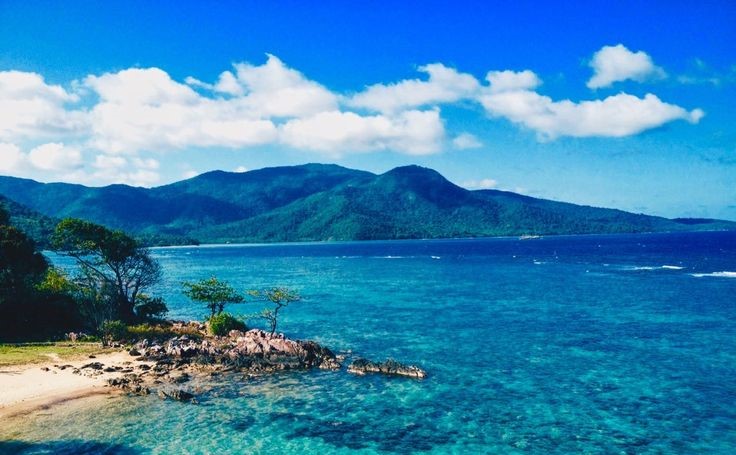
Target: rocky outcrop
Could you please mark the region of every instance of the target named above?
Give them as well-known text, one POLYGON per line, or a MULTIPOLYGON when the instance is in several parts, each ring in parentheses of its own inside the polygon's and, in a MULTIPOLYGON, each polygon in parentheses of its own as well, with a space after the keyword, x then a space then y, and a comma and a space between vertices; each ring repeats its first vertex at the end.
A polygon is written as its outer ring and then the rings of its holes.
POLYGON ((191 393, 180 389, 164 390, 163 389, 158 391, 158 396, 162 399, 169 399, 177 401, 186 402, 192 402, 196 403, 195 396, 191 393))
POLYGON ((185 335, 168 340, 161 344, 151 344, 146 340, 137 343, 131 351, 131 355, 138 355, 144 360, 177 364, 189 363, 211 365, 226 365, 254 373, 293 369, 307 369, 314 368, 336 370, 341 366, 335 355, 327 348, 312 341, 302 341, 285 338, 282 334, 270 334, 261 330, 254 329, 246 332, 232 331, 225 337, 207 337, 199 340, 185 335))
MULTIPOLYGON (((329 349, 313 341, 292 340, 281 334, 271 334, 262 330, 232 331, 226 336, 220 337, 207 335, 203 326, 194 324, 178 323, 185 334, 162 341, 150 341, 145 339, 128 348, 128 354, 134 358, 133 366, 114 370, 125 375, 108 380, 108 384, 125 392, 139 395, 156 394, 163 399, 197 403, 194 393, 198 393, 209 378, 228 372, 244 373, 248 376, 287 370, 299 370, 314 369, 339 370, 345 356, 337 356, 329 349), (185 386, 190 392, 177 388, 185 386)), ((426 378, 426 372, 415 365, 404 365, 392 360, 378 363, 358 358, 348 368, 349 372, 355 374, 375 373, 416 378, 426 378)), ((111 369, 98 362, 91 362, 81 367, 94 374, 111 369)))
POLYGON ((367 373, 376 373, 388 375, 403 376, 421 379, 427 376, 426 372, 417 366, 411 365, 405 365, 390 359, 379 363, 362 358, 356 358, 348 368, 348 372, 359 375, 363 375, 367 373))

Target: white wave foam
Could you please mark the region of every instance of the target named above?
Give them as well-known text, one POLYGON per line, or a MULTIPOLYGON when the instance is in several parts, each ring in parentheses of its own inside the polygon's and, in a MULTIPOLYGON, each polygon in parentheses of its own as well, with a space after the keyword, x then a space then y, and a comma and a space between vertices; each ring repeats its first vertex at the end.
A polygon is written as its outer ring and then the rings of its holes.
POLYGON ((441 256, 431 256, 432 259, 441 259, 441 256))
POLYGON ((622 268, 623 270, 642 271, 667 270, 681 270, 685 268, 681 266, 669 265, 663 265, 661 266, 626 266, 622 268))
POLYGON ((732 271, 719 271, 721 272, 703 273, 695 273, 691 274, 692 276, 697 277, 713 277, 732 278, 736 278, 736 272, 732 271))

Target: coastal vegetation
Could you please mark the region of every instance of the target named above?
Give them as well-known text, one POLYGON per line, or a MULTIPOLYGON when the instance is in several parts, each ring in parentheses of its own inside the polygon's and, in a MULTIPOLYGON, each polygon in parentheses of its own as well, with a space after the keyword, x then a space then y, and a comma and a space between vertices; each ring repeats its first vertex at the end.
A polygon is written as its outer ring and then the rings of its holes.
POLYGON ((53 270, 30 238, 18 228, 10 225, 10 220, 6 211, 0 206, 0 340, 11 341, 30 337, 41 339, 57 336, 65 330, 73 329, 81 323, 74 301, 66 294, 58 291, 50 284, 56 277, 53 270))
POLYGON ((142 247, 131 237, 119 230, 114 231, 93 223, 76 219, 64 219, 57 226, 52 237, 52 245, 57 252, 75 259, 79 267, 77 283, 84 295, 84 310, 94 321, 116 319, 130 323, 151 313, 158 314, 164 313, 163 302, 146 297, 144 291, 159 282, 161 277, 160 265, 150 257, 147 249, 142 247))
MULTIPOLYGON (((76 272, 71 274, 50 265, 33 240, 20 229, 12 225, 9 213, 0 206, 0 341, 52 340, 71 335, 74 341, 83 339, 101 341, 104 346, 118 342, 145 339, 164 339, 183 335, 200 336, 198 330, 175 330, 171 322, 164 319, 168 309, 163 299, 146 293, 161 280, 161 267, 141 243, 126 233, 83 220, 68 218, 60 221, 50 234, 48 244, 58 254, 72 258, 77 265, 76 272)), ((235 330, 247 330, 244 321, 225 311, 226 305, 244 303, 248 294, 255 301, 266 301, 271 306, 255 316, 266 321, 272 336, 276 330, 280 311, 291 303, 302 299, 294 290, 277 287, 260 291, 239 292, 227 282, 212 277, 182 284, 184 294, 207 308, 209 314, 205 322, 210 334, 220 336, 235 330)))
POLYGON ((197 282, 184 282, 183 285, 185 295, 196 302, 203 303, 210 312, 210 318, 221 314, 224 310, 226 304, 231 304, 242 303, 245 298, 227 283, 219 280, 215 276, 210 278, 201 280, 197 282))
POLYGON ((284 287, 279 287, 258 291, 250 291, 249 294, 254 298, 268 302, 271 306, 262 310, 260 317, 267 321, 270 328, 270 334, 272 335, 276 332, 278 321, 280 311, 292 303, 301 301, 302 297, 295 291, 284 287))

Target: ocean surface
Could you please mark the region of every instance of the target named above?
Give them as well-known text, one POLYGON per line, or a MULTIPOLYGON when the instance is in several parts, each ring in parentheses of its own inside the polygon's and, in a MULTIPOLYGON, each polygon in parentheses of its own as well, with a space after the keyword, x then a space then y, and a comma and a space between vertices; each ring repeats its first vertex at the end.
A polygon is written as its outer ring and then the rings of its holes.
MULTIPOLYGON (((546 237, 534 240, 494 239, 327 243, 160 248, 153 251, 165 270, 165 280, 156 292, 167 299, 171 318, 201 319, 206 311, 181 295, 181 281, 217 276, 244 290, 283 285, 298 289, 306 300, 286 309, 280 327, 288 336, 316 340, 338 351, 380 360, 390 358, 423 366, 430 375, 424 380, 373 376, 357 377, 344 372, 293 372, 247 380, 236 374, 207 389, 197 405, 162 401, 155 397, 116 397, 54 408, 23 424, 0 429, 0 437, 15 439, 0 445, 0 452, 72 454, 267 453, 327 454, 332 453, 670 454, 736 454, 736 233, 716 233, 546 237)), ((252 303, 227 308, 238 314, 257 313, 261 305, 252 303)))

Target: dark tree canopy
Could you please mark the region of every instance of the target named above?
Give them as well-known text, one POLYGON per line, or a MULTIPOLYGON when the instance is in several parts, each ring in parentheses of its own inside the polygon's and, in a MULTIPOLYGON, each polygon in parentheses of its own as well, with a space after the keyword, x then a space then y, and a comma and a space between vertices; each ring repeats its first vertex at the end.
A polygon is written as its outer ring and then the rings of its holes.
POLYGON ((21 231, 14 227, 0 224, 0 303, 23 297, 31 287, 43 277, 48 265, 43 255, 36 250, 33 241, 21 231))
POLYGON ((88 284, 112 294, 111 305, 118 318, 124 321, 131 321, 135 319, 135 306, 142 292, 158 282, 161 277, 160 265, 132 238, 121 231, 114 231, 93 223, 77 219, 64 219, 58 225, 52 237, 52 245, 55 250, 76 259, 88 284))
POLYGON ((78 315, 72 302, 66 297, 52 290, 40 289, 49 269, 46 259, 36 248, 34 243, 24 232, 13 226, 8 225, 9 219, 6 212, 0 207, 0 340, 17 341, 31 338, 42 339, 55 336, 73 328, 79 323, 78 315))

